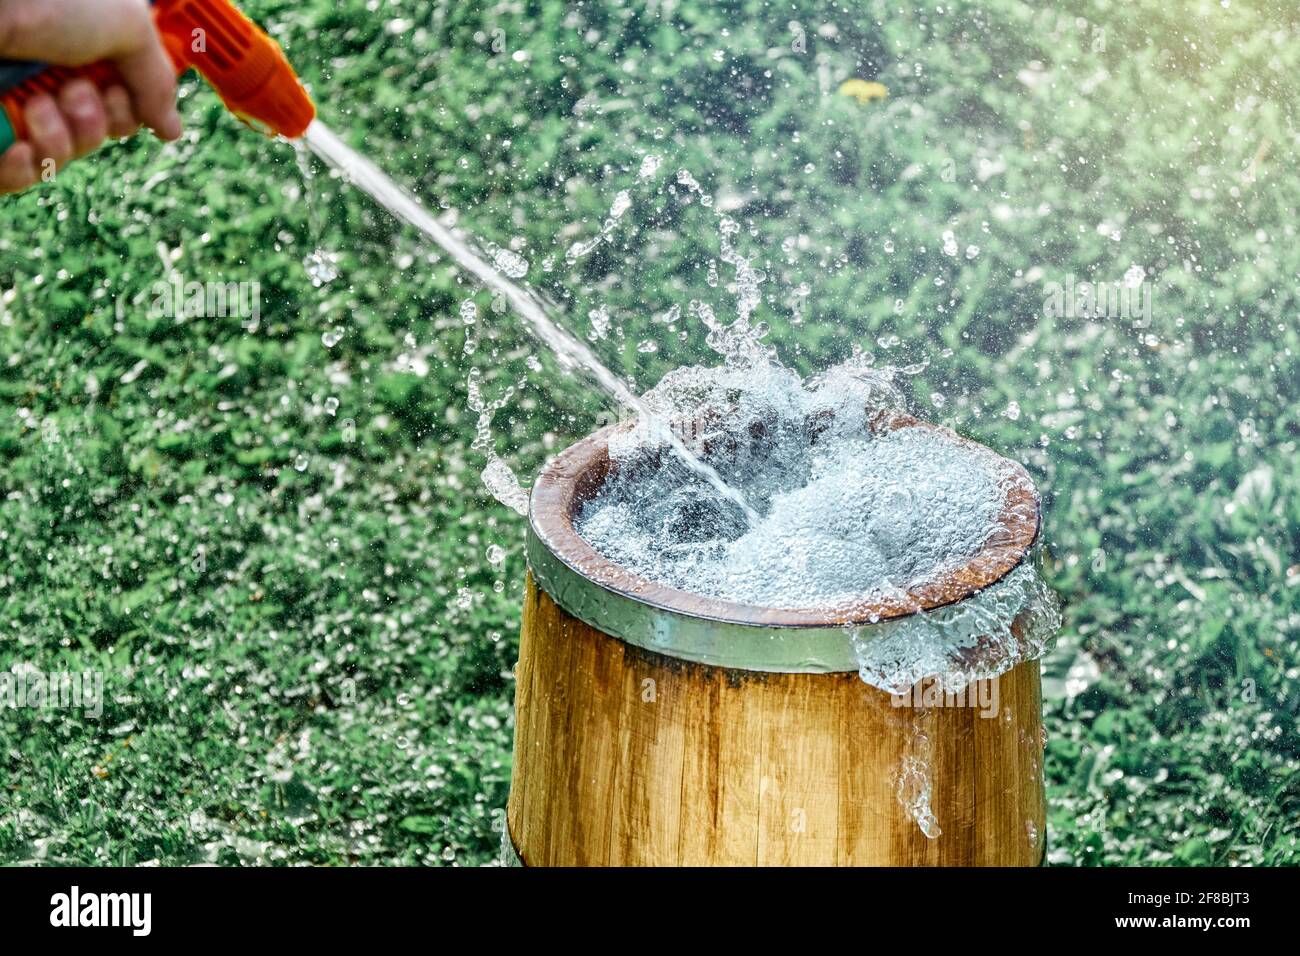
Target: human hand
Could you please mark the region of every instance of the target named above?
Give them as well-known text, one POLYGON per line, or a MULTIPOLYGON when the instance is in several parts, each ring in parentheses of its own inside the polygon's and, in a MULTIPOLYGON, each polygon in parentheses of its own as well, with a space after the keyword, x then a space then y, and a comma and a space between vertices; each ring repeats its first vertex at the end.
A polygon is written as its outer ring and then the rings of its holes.
POLYGON ((182 130, 175 104, 176 75, 157 33, 146 0, 0 0, 0 58, 39 61, 72 68, 107 59, 116 66, 122 82, 101 91, 86 79, 72 79, 54 96, 42 92, 31 97, 23 107, 29 138, 13 145, 0 156, 0 193, 19 191, 36 183, 51 161, 56 169, 96 148, 105 138, 129 136, 144 124, 165 140, 176 139, 182 130))

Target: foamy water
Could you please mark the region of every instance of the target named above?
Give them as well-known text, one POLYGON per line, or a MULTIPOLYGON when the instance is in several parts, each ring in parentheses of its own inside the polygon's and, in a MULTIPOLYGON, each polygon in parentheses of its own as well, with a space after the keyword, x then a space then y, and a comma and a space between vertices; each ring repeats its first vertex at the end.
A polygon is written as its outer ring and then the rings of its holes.
MULTIPOLYGON (((1024 474, 983 447, 958 441, 945 431, 920 425, 886 428, 905 408, 894 369, 876 369, 860 356, 807 381, 750 347, 717 368, 677 368, 643 397, 659 418, 676 424, 700 455, 756 507, 759 520, 746 524, 728 503, 662 453, 654 430, 637 427, 615 434, 610 443, 612 475, 577 516, 576 529, 597 550, 644 578, 707 597, 773 608, 831 610, 905 596, 920 585, 940 579, 978 554, 999 527, 1004 500, 1024 474)), ((1002 580, 956 605, 849 630, 863 681, 898 694, 924 677, 937 676, 947 688, 993 677, 1046 652, 1060 624, 1056 601, 1028 557, 1002 580)), ((723 338, 753 334, 732 326, 723 338)))
POLYGON ((766 364, 753 369, 677 369, 644 399, 671 421, 699 426, 691 436, 693 447, 760 511, 759 520, 747 526, 707 488, 661 458, 651 436, 635 431, 612 440, 611 452, 620 469, 578 516, 578 531, 599 550, 640 575, 695 593, 765 607, 829 610, 897 595, 945 573, 976 554, 997 527, 1004 486, 1016 475, 981 447, 955 442, 948 433, 924 427, 871 430, 870 417, 898 410, 896 401, 868 404, 893 392, 887 373, 841 365, 807 385, 790 371, 766 364))

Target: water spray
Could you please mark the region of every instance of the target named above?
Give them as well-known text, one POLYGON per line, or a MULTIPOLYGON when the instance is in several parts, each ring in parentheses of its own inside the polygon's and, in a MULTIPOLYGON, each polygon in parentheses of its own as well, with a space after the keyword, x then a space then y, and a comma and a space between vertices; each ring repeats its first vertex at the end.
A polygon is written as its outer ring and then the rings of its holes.
MULTIPOLYGON (((422 205, 371 162, 353 150, 316 118, 315 106, 277 43, 227 0, 157 0, 152 5, 155 26, 179 77, 192 66, 203 76, 234 115, 259 132, 307 142, 313 151, 401 220, 413 225, 436 243, 460 266, 505 299, 566 368, 583 368, 611 398, 634 410, 686 465, 741 510, 751 525, 758 517, 749 504, 663 422, 589 348, 558 325, 548 314, 539 299, 507 278, 439 222, 422 205)), ((87 78, 102 89, 121 82, 115 66, 107 60, 75 68, 0 59, 0 152, 28 136, 22 108, 34 94, 55 93, 73 78, 87 78)))
POLYGON ((419 229, 445 251, 457 264, 506 300, 537 337, 548 346, 565 368, 583 368, 608 395, 637 413, 653 430, 655 437, 672 449, 687 466, 743 512, 749 525, 759 518, 741 494, 726 483, 717 471, 689 449, 670 425, 662 420, 584 344, 552 320, 539 298, 510 280, 428 212, 411 194, 399 186, 370 161, 352 149, 319 120, 311 121, 304 140, 323 161, 341 171, 351 184, 366 192, 396 217, 419 229))

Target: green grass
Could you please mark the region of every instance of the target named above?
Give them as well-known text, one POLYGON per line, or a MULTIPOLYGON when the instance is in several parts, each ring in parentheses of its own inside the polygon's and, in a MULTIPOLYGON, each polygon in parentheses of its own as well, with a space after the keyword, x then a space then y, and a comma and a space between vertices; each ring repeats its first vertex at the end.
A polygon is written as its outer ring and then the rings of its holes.
MULTIPOLYGON (((683 166, 730 207, 767 277, 762 315, 785 361, 810 372, 863 347, 884 363, 930 362, 913 381, 917 408, 1027 464, 1046 496, 1046 570, 1067 603, 1059 647, 1046 661, 1050 861, 1085 864, 1300 863, 1296 676, 1300 671, 1300 443, 1296 133, 1300 15, 1265 2, 1065 2, 1059 19, 1017 1, 859 4, 660 1, 656 17, 631 4, 391 2, 370 13, 359 0, 249 0, 247 11, 273 26, 334 129, 486 240, 515 246, 579 332, 601 302, 624 332, 599 350, 644 389, 672 365, 705 357, 700 328, 679 342, 649 317, 693 297, 730 307, 706 276, 717 249, 712 214, 635 178, 645 152, 664 156, 663 180, 683 166), (1118 280, 1137 262, 1155 288, 1151 324, 1046 316, 1045 282, 1118 280), (616 191, 629 188, 635 205, 607 245, 570 268, 563 248, 596 232, 616 191), (890 96, 865 106, 834 91, 850 76, 883 81, 890 96), (812 287, 794 324, 790 308, 803 281, 812 287), (806 51, 792 51, 791 19, 806 31, 806 51)), ((356 191, 317 174, 320 237, 314 236, 293 151, 243 131, 193 79, 185 84, 186 139, 168 147, 143 136, 62 171, 54 183, 0 202, 0 669, 103 670, 109 699, 100 721, 64 710, 0 710, 0 860, 70 863, 482 863, 494 857, 510 773, 512 686, 523 568, 521 519, 485 494, 464 381, 476 365, 490 397, 527 378, 492 423, 497 447, 521 476, 593 426, 602 407, 583 383, 527 368, 536 346, 481 294, 478 350, 467 358, 458 306, 475 289, 356 191), (259 281, 262 322, 251 332, 234 319, 150 315, 164 260, 187 280, 259 281), (340 254, 340 279, 314 289, 301 262, 316 245, 340 254)))

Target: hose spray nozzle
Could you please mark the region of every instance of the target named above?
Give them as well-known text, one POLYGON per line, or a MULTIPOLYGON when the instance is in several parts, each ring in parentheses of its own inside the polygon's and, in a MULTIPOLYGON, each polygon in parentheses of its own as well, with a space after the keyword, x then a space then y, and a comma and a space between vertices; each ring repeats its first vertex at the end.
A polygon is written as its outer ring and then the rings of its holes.
MULTIPOLYGON (((270 135, 279 134, 293 139, 302 135, 315 115, 315 107, 277 43, 227 0, 157 0, 152 4, 155 26, 178 75, 193 66, 215 90, 229 110, 248 125, 270 135)), ((0 151, 27 136, 23 107, 30 96, 42 91, 54 94, 71 79, 84 76, 102 88, 121 81, 114 65, 105 61, 74 68, 30 62, 0 61, 0 151)))

